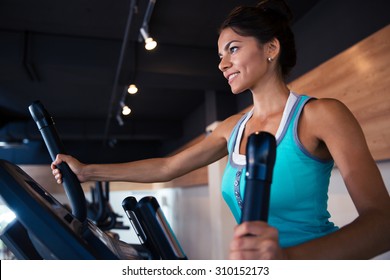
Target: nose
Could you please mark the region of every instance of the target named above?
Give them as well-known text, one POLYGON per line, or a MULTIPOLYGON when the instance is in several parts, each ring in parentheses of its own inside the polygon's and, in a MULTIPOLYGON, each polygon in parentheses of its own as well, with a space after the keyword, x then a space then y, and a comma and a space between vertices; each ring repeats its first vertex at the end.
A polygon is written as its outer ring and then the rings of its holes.
POLYGON ((220 60, 220 62, 218 66, 219 70, 223 72, 227 70, 229 67, 230 69, 231 63, 228 57, 226 56, 222 56, 220 60))

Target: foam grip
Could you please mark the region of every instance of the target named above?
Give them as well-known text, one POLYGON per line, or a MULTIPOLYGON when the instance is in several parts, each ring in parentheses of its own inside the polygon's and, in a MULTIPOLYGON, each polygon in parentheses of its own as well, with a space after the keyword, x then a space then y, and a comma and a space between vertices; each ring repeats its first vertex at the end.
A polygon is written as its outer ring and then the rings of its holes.
POLYGON ((246 172, 245 177, 246 183, 241 220, 241 222, 250 221, 268 221, 269 203, 273 171, 276 155, 276 140, 274 136, 267 132, 255 132, 249 136, 246 149, 246 172))
MULTIPOLYGON (((57 132, 53 118, 49 114, 40 101, 34 101, 29 107, 30 114, 37 125, 53 162, 58 154, 66 154, 64 146, 57 132)), ((63 179, 63 185, 72 209, 72 213, 79 221, 84 222, 86 221, 87 213, 86 201, 84 193, 77 177, 72 171, 67 164, 63 162, 56 167, 61 171, 63 179)))

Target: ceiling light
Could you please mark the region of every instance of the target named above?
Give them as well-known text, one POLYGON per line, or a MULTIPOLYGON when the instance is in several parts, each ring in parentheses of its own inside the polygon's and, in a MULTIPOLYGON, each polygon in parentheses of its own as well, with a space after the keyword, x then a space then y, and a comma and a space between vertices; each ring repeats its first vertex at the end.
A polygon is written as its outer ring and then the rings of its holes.
POLYGON ((149 36, 148 32, 146 31, 144 27, 141 27, 140 30, 140 32, 145 42, 145 49, 148 50, 152 50, 156 48, 157 44, 157 43, 153 38, 149 36))
POLYGON ((122 114, 126 116, 130 114, 131 113, 131 109, 127 106, 123 106, 122 109, 122 114))
POLYGON ((138 89, 135 84, 131 84, 128 88, 128 93, 130 94, 134 94, 138 92, 138 89))
POLYGON ((150 37, 146 39, 145 42, 145 49, 148 50, 152 50, 156 48, 157 44, 157 42, 152 38, 150 37))
POLYGON ((130 114, 131 113, 131 109, 123 102, 125 101, 121 101, 120 104, 121 109, 122 107, 122 115, 125 115, 126 116, 130 114))

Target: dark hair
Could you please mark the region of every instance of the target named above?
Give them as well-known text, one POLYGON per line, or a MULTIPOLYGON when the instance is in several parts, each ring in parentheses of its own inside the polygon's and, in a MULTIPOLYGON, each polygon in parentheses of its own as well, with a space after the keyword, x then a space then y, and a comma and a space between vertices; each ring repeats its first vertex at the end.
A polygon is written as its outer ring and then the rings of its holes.
POLYGON ((221 26, 220 31, 228 27, 233 29, 238 34, 242 36, 251 36, 256 38, 263 44, 268 42, 274 38, 278 39, 280 43, 280 49, 279 64, 283 78, 286 78, 296 63, 296 52, 294 35, 290 27, 292 16, 291 10, 283 0, 265 0, 258 3, 257 7, 244 6, 240 6, 233 9, 221 26))

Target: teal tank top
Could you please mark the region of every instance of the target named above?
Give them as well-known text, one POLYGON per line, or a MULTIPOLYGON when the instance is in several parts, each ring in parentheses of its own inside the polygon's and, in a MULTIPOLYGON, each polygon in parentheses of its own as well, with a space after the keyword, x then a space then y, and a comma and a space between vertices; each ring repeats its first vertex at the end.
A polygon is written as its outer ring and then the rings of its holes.
MULTIPOLYGON (((331 172, 334 164, 333 160, 325 161, 315 157, 308 152, 299 141, 297 131, 298 121, 303 108, 312 97, 290 93, 276 137, 277 145, 276 157, 271 188, 269 216, 268 223, 279 230, 279 240, 281 247, 287 247, 299 244, 325 235, 338 229, 333 223, 329 221, 330 215, 327 209, 328 190, 331 172)), ((245 125, 252 115, 252 110, 243 116, 234 128, 228 142, 228 148, 229 156, 222 180, 221 190, 224 199, 238 223, 241 218, 241 211, 245 188, 245 168, 246 162, 245 155, 239 154, 239 146, 245 125)))

